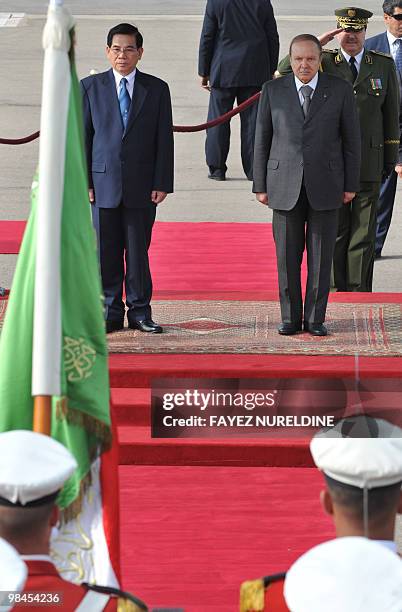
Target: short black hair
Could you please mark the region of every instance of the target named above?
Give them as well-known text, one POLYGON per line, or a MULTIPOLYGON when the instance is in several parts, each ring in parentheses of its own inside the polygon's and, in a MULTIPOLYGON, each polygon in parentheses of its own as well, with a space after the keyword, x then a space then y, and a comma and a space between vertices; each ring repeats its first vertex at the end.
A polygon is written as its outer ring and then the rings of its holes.
POLYGON ((12 507, 2 506, 0 509, 0 536, 11 542, 15 542, 22 538, 34 539, 40 530, 45 528, 48 524, 55 505, 54 501, 43 505, 32 507, 16 506, 12 507))
POLYGON ((401 8, 402 10, 402 0, 384 0, 382 7, 383 8, 383 12, 388 15, 393 15, 394 9, 397 8, 401 8))
POLYGON ((142 48, 143 44, 143 38, 137 27, 131 24, 127 23, 122 23, 115 26, 108 32, 107 39, 107 46, 110 47, 112 46, 113 38, 116 35, 120 34, 133 36, 135 39, 137 48, 142 48))
POLYGON ((313 42, 317 47, 321 56, 323 48, 321 44, 317 37, 311 34, 301 34, 296 36, 292 39, 289 49, 289 54, 290 56, 292 52, 292 48, 295 43, 304 42, 313 42))
MULTIPOLYGON (((401 482, 387 486, 374 488, 368 490, 368 509, 369 523, 374 522, 396 511, 401 493, 401 482)), ((324 474, 326 483, 334 503, 340 505, 357 519, 363 520, 363 489, 358 487, 342 483, 324 474)))

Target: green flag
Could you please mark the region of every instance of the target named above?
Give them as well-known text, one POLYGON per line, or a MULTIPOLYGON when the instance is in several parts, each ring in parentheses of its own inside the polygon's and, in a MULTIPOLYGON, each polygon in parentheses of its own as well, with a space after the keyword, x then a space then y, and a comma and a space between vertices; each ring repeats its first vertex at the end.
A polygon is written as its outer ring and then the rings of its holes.
MULTIPOLYGON (((95 235, 91 218, 84 147, 80 89, 75 70, 71 48, 72 24, 68 24, 62 37, 52 35, 52 22, 44 34, 45 58, 43 86, 39 170, 32 187, 32 208, 18 259, 0 342, 0 431, 15 429, 33 429, 33 395, 52 395, 52 436, 69 448, 80 466, 59 495, 59 506, 71 517, 79 512, 85 490, 90 483, 91 464, 111 442, 107 349, 95 235)), ((66 25, 69 15, 60 6, 48 15, 54 22, 54 15, 66 25)))

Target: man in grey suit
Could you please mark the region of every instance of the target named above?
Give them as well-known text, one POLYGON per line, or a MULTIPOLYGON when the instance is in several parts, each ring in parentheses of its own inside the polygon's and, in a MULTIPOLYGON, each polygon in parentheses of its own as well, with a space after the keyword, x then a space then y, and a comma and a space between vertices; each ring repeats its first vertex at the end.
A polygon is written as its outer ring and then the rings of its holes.
MULTIPOLYGON (((199 48, 199 72, 202 86, 211 92, 208 115, 208 120, 212 120, 231 110, 235 100, 240 104, 259 91, 263 83, 272 77, 277 67, 279 50, 279 40, 276 23, 270 0, 208 0, 205 13, 199 48)), ((209 178, 216 180, 225 180, 227 159, 230 142, 230 124, 228 122, 207 130, 206 149, 206 160, 209 167, 209 178)), ((248 179, 252 180, 254 137, 257 105, 253 104, 241 113, 241 153, 243 168, 248 179)))
POLYGON ((277 331, 283 335, 290 335, 302 330, 303 319, 305 330, 316 336, 328 335, 324 324, 330 284, 331 266, 337 233, 338 209, 352 201, 359 186, 360 158, 360 136, 358 116, 352 87, 349 83, 331 75, 319 72, 322 48, 317 38, 306 33, 293 38, 290 48, 291 65, 293 73, 264 84, 258 110, 254 157, 254 192, 258 201, 273 208, 273 230, 276 247, 282 322, 277 331), (301 265, 305 244, 307 249, 308 277, 303 311, 301 280, 301 265))
POLYGON ((101 273, 105 302, 106 331, 111 333, 124 327, 125 306, 122 299, 124 282, 129 328, 151 333, 161 333, 163 328, 152 320, 150 303, 152 292, 152 281, 149 267, 148 254, 157 205, 163 202, 167 194, 173 192, 173 136, 171 102, 168 85, 154 76, 140 72, 136 67, 143 54, 143 37, 134 25, 123 23, 112 28, 108 33, 106 52, 111 67, 108 71, 85 78, 81 83, 82 87, 87 161, 89 173, 89 196, 92 206, 92 216, 97 233, 101 273))

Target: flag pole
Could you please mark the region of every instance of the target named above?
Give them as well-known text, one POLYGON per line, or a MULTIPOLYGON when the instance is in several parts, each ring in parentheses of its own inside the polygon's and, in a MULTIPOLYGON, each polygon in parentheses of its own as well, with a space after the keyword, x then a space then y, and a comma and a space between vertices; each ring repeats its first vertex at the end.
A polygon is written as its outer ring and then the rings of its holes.
MULTIPOLYGON (((38 211, 39 227, 34 308, 34 327, 32 393, 34 399, 33 414, 33 431, 51 436, 51 418, 52 396, 60 394, 60 379, 61 323, 59 263, 60 259, 60 230, 63 195, 64 145, 52 119, 60 103, 59 95, 60 85, 57 81, 57 75, 62 79, 68 62, 66 44, 63 40, 68 29, 61 16, 55 17, 63 5, 63 0, 49 0, 48 16, 43 36, 43 46, 45 51, 42 100, 41 125, 41 139, 39 155, 39 192, 38 211)), ((68 106, 68 96, 64 96, 63 104, 68 106)))
POLYGON ((36 396, 34 399, 33 428, 33 431, 44 434, 50 436, 51 432, 51 396, 36 396))

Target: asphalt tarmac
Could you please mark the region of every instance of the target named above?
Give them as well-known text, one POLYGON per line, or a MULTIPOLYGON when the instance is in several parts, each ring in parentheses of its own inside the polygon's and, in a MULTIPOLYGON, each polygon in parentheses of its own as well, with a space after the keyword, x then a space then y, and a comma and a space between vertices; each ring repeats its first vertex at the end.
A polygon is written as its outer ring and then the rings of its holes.
MULTIPOLYGON (((76 14, 89 14, 93 15, 106 14, 129 14, 134 16, 139 14, 168 15, 198 15, 204 13, 206 0, 112 0, 107 2, 90 0, 86 3, 79 0, 71 0, 67 3, 71 11, 76 14)), ((334 7, 334 3, 327 0, 306 0, 302 2, 296 2, 292 0, 272 0, 272 4, 277 15, 298 15, 302 17, 309 15, 318 15, 323 16, 332 14, 334 9, 342 5, 338 3, 334 7)), ((46 12, 47 2, 35 0, 5 0, 0 7, 1 12, 21 12, 33 14, 42 14, 46 12)), ((366 0, 360 5, 365 9, 370 10, 375 14, 381 15, 381 3, 377 0, 366 0)))

